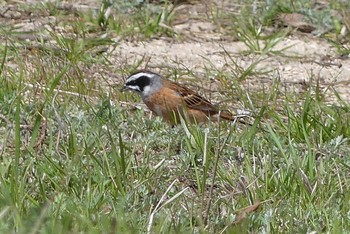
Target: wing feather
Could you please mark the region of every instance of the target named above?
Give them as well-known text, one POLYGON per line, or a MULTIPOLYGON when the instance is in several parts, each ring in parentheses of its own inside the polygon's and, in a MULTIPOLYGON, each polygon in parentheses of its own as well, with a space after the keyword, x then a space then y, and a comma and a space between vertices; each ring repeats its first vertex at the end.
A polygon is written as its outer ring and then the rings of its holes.
POLYGON ((198 110, 204 111, 205 112, 209 115, 213 115, 218 113, 219 112, 217 108, 210 102, 195 92, 185 87, 184 87, 170 81, 169 85, 170 85, 172 90, 174 90, 183 98, 184 102, 188 108, 198 110))

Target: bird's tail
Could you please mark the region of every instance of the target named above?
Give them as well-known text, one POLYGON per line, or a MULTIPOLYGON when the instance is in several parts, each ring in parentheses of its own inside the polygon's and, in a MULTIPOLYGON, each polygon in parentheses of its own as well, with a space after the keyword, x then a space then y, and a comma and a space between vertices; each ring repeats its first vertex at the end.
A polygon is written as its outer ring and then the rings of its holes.
POLYGON ((235 121, 248 125, 252 125, 243 119, 247 117, 251 117, 251 116, 250 112, 246 111, 237 111, 237 113, 233 114, 230 112, 226 110, 222 110, 224 111, 220 111, 220 118, 231 121, 235 121))

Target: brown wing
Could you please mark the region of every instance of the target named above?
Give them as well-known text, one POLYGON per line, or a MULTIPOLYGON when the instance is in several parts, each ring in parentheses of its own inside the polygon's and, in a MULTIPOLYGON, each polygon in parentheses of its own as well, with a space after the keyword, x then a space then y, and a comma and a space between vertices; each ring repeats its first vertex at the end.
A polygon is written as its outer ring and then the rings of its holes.
POLYGON ((209 115, 214 115, 218 113, 219 112, 215 106, 207 100, 195 92, 185 87, 179 85, 173 82, 168 81, 168 85, 171 86, 171 89, 176 91, 183 99, 187 107, 191 109, 200 110, 208 114, 209 115))

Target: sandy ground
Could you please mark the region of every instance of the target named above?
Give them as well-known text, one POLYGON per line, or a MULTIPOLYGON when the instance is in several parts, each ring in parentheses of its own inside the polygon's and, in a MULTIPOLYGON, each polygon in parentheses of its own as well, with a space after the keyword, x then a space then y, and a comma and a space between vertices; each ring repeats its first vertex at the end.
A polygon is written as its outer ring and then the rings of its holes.
MULTIPOLYGON (((292 57, 270 56, 245 56, 240 53, 247 49, 242 42, 196 42, 170 43, 164 40, 159 39, 141 43, 122 42, 115 52, 117 58, 129 58, 129 61, 137 61, 145 56, 149 58, 148 67, 163 67, 165 66, 174 67, 183 65, 192 70, 200 72, 207 66, 210 60, 210 65, 219 70, 224 70, 228 66, 234 67, 234 64, 230 64, 229 55, 233 56, 236 63, 244 69, 248 67, 257 60, 264 59, 257 64, 256 70, 263 72, 270 71, 271 79, 277 75, 282 82, 293 84, 302 84, 307 83, 311 80, 316 81, 318 79, 323 86, 328 86, 332 84, 344 99, 350 100, 349 92, 350 84, 350 59, 339 59, 328 43, 316 38, 313 39, 290 36, 281 41, 275 50, 282 48, 289 47, 283 54, 292 57)), ((254 78, 251 82, 255 82, 254 78)))
MULTIPOLYGON (((202 21, 197 19, 205 18, 206 7, 195 5, 182 5, 179 10, 181 16, 186 15, 196 15, 196 19, 188 17, 181 23, 173 26, 173 30, 179 35, 187 39, 182 42, 178 42, 162 38, 158 38, 143 42, 129 42, 123 41, 114 53, 117 57, 128 58, 132 61, 137 61, 144 57, 148 58, 147 66, 157 68, 165 67, 178 68, 187 68, 205 75, 204 69, 209 68, 220 71, 235 72, 241 69, 245 70, 253 64, 258 61, 255 71, 262 75, 249 77, 241 85, 248 85, 253 90, 259 90, 261 83, 270 83, 274 80, 279 79, 289 91, 303 91, 307 85, 313 86, 318 82, 324 91, 328 101, 332 102, 336 101, 333 89, 346 101, 350 103, 350 57, 342 58, 336 53, 336 49, 325 40, 308 33, 294 32, 283 38, 271 51, 283 51, 283 56, 270 53, 266 55, 254 54, 245 55, 248 49, 242 41, 235 41, 218 31, 216 25, 208 20, 202 21)), ((232 6, 227 5, 229 1, 216 1, 217 5, 227 9, 232 6)), ((237 74, 233 74, 232 79, 236 78, 237 74)))
MULTIPOLYGON (((102 71, 110 74, 121 66, 133 65, 144 57, 147 61, 147 67, 163 73, 168 73, 163 69, 189 69, 200 75, 206 76, 205 70, 210 69, 236 73, 241 69, 245 70, 254 63, 258 61, 255 71, 263 75, 249 77, 241 84, 253 87, 259 90, 261 83, 270 83, 278 78, 288 89, 295 91, 302 90, 305 85, 315 85, 317 80, 323 89, 327 90, 327 99, 331 102, 336 100, 334 93, 330 87, 334 88, 345 101, 350 102, 350 58, 341 58, 336 54, 336 50, 326 41, 310 34, 297 32, 283 38, 273 50, 278 51, 284 48, 289 48, 283 51, 284 56, 277 55, 270 53, 266 55, 252 54, 246 55, 242 53, 248 49, 243 42, 233 40, 220 32, 215 24, 209 19, 205 13, 207 5, 195 4, 185 4, 176 9, 179 18, 171 28, 180 40, 169 38, 153 38, 143 41, 137 41, 121 39, 116 35, 113 39, 119 43, 117 47, 107 48, 109 59, 115 66, 109 71, 102 71)), ((26 32, 36 30, 41 27, 45 27, 49 24, 57 21, 54 16, 42 14, 37 15, 19 10, 17 2, 10 3, 1 5, 1 11, 0 24, 13 24, 18 32, 26 32)), ((68 6, 73 9, 98 11, 99 7, 98 3, 91 1, 79 1, 74 3, 68 2, 64 6, 68 6)), ((229 5, 222 5, 219 0, 214 2, 218 5, 229 8, 229 5)), ((234 74, 231 79, 236 79, 238 74, 234 74)), ((27 3, 34 3, 38 1, 27 1, 27 3)), ((140 66, 146 66, 145 62, 140 66)))

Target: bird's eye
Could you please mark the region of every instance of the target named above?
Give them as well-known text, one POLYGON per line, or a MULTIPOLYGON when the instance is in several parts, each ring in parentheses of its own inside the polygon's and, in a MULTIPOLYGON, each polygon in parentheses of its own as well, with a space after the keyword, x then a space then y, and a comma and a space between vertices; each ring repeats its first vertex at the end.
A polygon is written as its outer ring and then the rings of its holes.
POLYGON ((144 87, 150 84, 150 78, 147 76, 143 76, 139 77, 136 81, 135 79, 135 84, 136 84, 141 87, 143 88, 144 87))
POLYGON ((141 76, 136 79, 132 80, 131 80, 126 83, 126 86, 137 86, 141 88, 139 89, 143 90, 144 87, 150 84, 150 78, 147 76, 141 76))
POLYGON ((136 85, 136 84, 135 80, 131 81, 130 81, 126 83, 127 86, 136 85))

